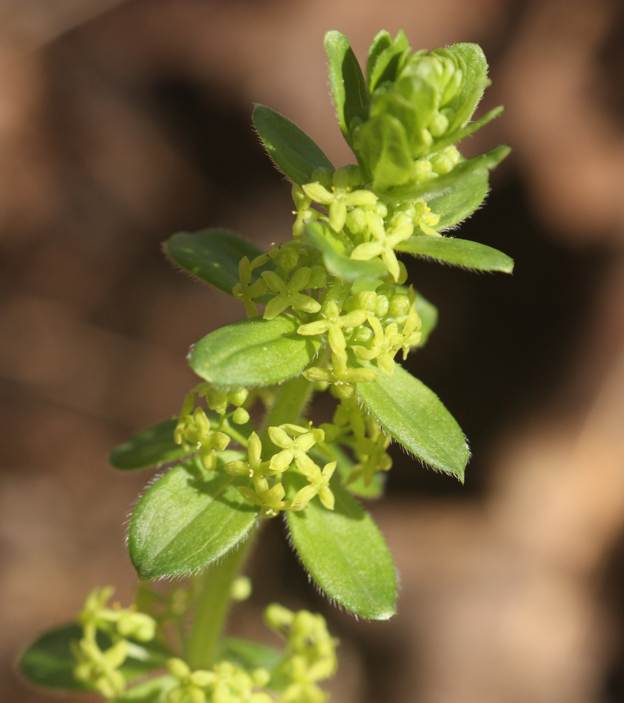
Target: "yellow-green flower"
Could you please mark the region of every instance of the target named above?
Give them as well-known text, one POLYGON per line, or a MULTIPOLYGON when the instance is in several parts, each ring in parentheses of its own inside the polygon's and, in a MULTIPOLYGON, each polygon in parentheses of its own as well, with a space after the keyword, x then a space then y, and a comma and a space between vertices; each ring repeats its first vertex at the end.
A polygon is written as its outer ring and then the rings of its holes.
POLYGON ((392 218, 390 225, 387 230, 382 218, 370 216, 369 221, 369 230, 374 240, 360 244, 352 250, 350 257, 355 260, 368 260, 380 257, 394 281, 398 281, 400 276, 400 267, 394 249, 398 244, 412 236, 414 229, 413 219, 406 213, 400 213, 392 218))
POLYGON ((274 445, 282 450, 273 455, 270 460, 269 467, 272 472, 279 474, 284 472, 294 463, 299 470, 304 471, 315 465, 314 461, 308 456, 308 452, 318 441, 322 441, 324 436, 321 430, 311 430, 307 428, 295 425, 269 426, 268 433, 270 438, 274 445))
POLYGON ((268 478, 261 476, 257 476, 252 479, 252 488, 245 486, 238 487, 239 493, 253 504, 260 507, 265 517, 274 517, 287 508, 287 504, 284 499, 286 494, 285 488, 281 482, 271 484, 268 478))
POLYGON ((264 281, 260 278, 253 282, 253 271, 264 264, 268 259, 268 255, 262 255, 257 257, 251 262, 248 257, 244 256, 239 262, 239 282, 233 287, 232 292, 233 296, 242 302, 248 317, 256 317, 258 314, 257 304, 253 301, 266 293, 266 286, 264 281))
POLYGON ((336 468, 336 461, 326 464, 322 470, 318 465, 314 464, 300 471, 305 477, 308 482, 308 485, 300 489, 293 498, 290 504, 290 509, 294 511, 299 511, 305 508, 314 497, 318 495, 319 499, 324 507, 329 510, 334 510, 335 498, 329 485, 336 468))
POLYGON ((262 444, 257 432, 252 432, 248 439, 247 450, 247 460, 237 460, 226 463, 224 468, 227 473, 233 476, 245 476, 249 478, 256 476, 261 475, 264 464, 262 461, 262 444))
POLYGON ((312 272, 308 266, 298 269, 291 279, 287 282, 274 271, 265 271, 261 275, 269 290, 275 296, 267 302, 263 316, 267 320, 273 319, 289 309, 309 313, 317 313, 320 309, 320 303, 312 297, 301 292, 309 287, 312 272))
POLYGON ((369 208, 376 205, 378 198, 372 191, 361 189, 352 190, 340 187, 334 187, 330 190, 318 182, 302 185, 302 190, 310 200, 323 205, 327 207, 329 212, 328 221, 334 232, 338 233, 343 230, 347 217, 348 211, 353 208, 369 208))
POLYGON ((297 328, 297 333, 304 336, 314 336, 327 333, 329 345, 333 353, 346 359, 346 342, 343 330, 357 327, 365 322, 367 318, 367 312, 363 310, 356 310, 342 315, 340 306, 336 300, 331 299, 324 304, 321 313, 321 318, 309 323, 301 325, 297 328))
POLYGON ((397 352, 404 343, 404 337, 399 331, 397 324, 393 322, 384 327, 377 317, 371 315, 369 322, 373 331, 373 339, 370 347, 359 346, 354 346, 353 349, 358 358, 369 361, 375 360, 378 366, 383 369, 386 373, 391 373, 394 367, 394 358, 397 352))

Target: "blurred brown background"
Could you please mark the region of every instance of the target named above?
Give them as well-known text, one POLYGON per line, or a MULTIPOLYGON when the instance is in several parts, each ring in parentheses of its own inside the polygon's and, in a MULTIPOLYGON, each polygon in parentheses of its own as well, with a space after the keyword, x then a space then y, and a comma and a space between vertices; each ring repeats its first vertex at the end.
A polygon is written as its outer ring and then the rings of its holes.
POLYGON ((624 5, 616 0, 488 0, 386 1, 304 0, 1 0, 0 5, 0 415, 3 432, 0 483, 0 701, 31 703, 45 698, 19 684, 10 668, 20 647, 41 628, 72 618, 88 589, 99 583, 117 583, 121 598, 130 598, 135 580, 123 546, 124 519, 146 475, 119 475, 106 466, 109 447, 135 430, 176 412, 182 395, 194 381, 183 360, 189 344, 207 332, 242 315, 230 300, 175 273, 160 256, 159 243, 173 231, 225 224, 264 245, 289 236, 289 190, 264 157, 249 127, 251 102, 264 102, 289 115, 314 137, 339 165, 346 157, 327 96, 322 37, 327 28, 347 32, 361 57, 378 28, 405 29, 416 47, 434 47, 462 39, 482 42, 493 68, 487 107, 504 102, 508 111, 469 147, 475 151, 503 142, 513 145, 514 155, 496 173, 491 201, 463 227, 463 236, 501 247, 517 259, 514 278, 479 276, 429 264, 409 264, 418 287, 441 308, 441 324, 425 350, 413 356, 409 367, 440 393, 471 439, 474 454, 466 488, 423 470, 397 452, 387 499, 372 507, 396 556, 403 580, 399 616, 387 624, 359 624, 327 607, 309 586, 274 522, 255 560, 256 595, 234 620, 239 631, 256 631, 259 608, 268 598, 325 610, 342 642, 342 664, 333 699, 337 703, 614 703, 624 698, 624 5))

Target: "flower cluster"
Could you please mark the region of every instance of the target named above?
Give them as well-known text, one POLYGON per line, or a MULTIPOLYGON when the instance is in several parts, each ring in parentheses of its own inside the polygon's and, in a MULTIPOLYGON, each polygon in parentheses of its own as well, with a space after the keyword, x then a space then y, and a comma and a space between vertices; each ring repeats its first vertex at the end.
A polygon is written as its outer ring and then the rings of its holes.
POLYGON ((307 224, 313 221, 319 221, 328 225, 327 235, 335 238, 350 258, 357 261, 364 261, 378 258, 385 266, 389 275, 394 282, 406 280, 405 270, 400 264, 395 253, 395 247, 415 234, 437 235, 435 228, 439 221, 439 216, 432 212, 424 200, 419 199, 393 203, 389 201, 383 201, 374 191, 364 188, 364 177, 360 168, 356 166, 348 166, 333 172, 319 168, 314 174, 316 181, 301 186, 301 191, 293 198, 298 209, 296 222, 307 224))
POLYGON ((378 422, 370 415, 364 414, 355 399, 351 397, 342 399, 334 412, 332 422, 322 425, 328 440, 349 447, 356 461, 349 475, 345 476, 345 484, 349 485, 361 478, 367 486, 377 473, 387 471, 392 467, 392 460, 387 451, 390 444, 390 438, 382 429, 378 422))
POLYGON ((267 427, 267 438, 264 443, 255 431, 247 435, 238 430, 249 421, 249 413, 242 405, 252 399, 246 390, 225 392, 203 382, 189 393, 184 402, 174 434, 175 441, 194 455, 201 468, 206 471, 223 471, 234 480, 234 484, 244 498, 259 508, 264 516, 273 517, 286 510, 301 511, 317 496, 326 509, 334 509, 334 497, 329 484, 336 467, 335 461, 319 465, 308 452, 324 441, 324 431, 311 425, 286 424, 267 427), (233 440, 246 450, 246 456, 223 454, 233 440))
MULTIPOLYGON (((168 703, 323 703, 327 697, 318 684, 334 675, 336 668, 335 641, 328 632, 324 617, 305 611, 294 612, 274 604, 265 609, 265 621, 270 628, 284 638, 285 644, 277 663, 271 670, 261 667, 247 669, 235 662, 224 660, 216 662, 212 667, 193 671, 183 659, 173 656, 164 662, 170 677, 163 678, 163 696, 168 703)), ((117 604, 108 606, 114 589, 103 586, 93 591, 87 598, 79 619, 83 629, 82 639, 72 645, 75 660, 74 675, 76 680, 96 690, 107 700, 115 699, 127 691, 127 680, 121 668, 132 653, 136 653, 137 643, 151 642, 156 636, 157 625, 155 619, 134 607, 122 608, 117 604)))
POLYGON ((376 190, 387 191, 409 184, 419 184, 449 173, 462 158, 454 144, 501 113, 497 108, 475 124, 467 125, 488 84, 486 60, 480 48, 473 44, 459 44, 432 51, 412 51, 404 33, 400 32, 393 40, 387 34, 381 39, 385 46, 378 55, 368 81, 369 105, 367 118, 352 126, 351 141, 359 162, 376 190))
MULTIPOLYGON (((326 509, 333 511, 335 500, 331 485, 337 464, 327 443, 338 443, 350 449, 356 461, 350 473, 342 477, 347 485, 361 478, 368 484, 376 472, 388 470, 393 463, 386 451, 391 440, 372 417, 364 415, 353 395, 344 395, 342 385, 330 387, 339 402, 331 422, 316 428, 312 423, 300 425, 290 423, 268 427, 264 439, 255 431, 246 434, 239 425, 249 422, 249 412, 241 406, 252 398, 241 391, 224 392, 204 383, 187 394, 175 432, 175 441, 194 455, 202 470, 223 472, 232 479, 233 484, 246 501, 257 507, 265 517, 274 517, 285 511, 302 511, 317 497, 326 509), (244 453, 226 452, 232 441, 244 449, 244 453), (238 429, 232 426, 238 421, 238 429)), ((392 350, 387 347, 388 327, 385 336, 380 327, 378 340, 373 338, 372 343, 380 345, 379 364, 392 363, 392 350)), ((307 373, 311 380, 324 381, 326 369, 312 367, 307 373)), ((330 344, 342 344, 334 338, 342 332, 340 327, 333 330, 329 327, 330 344)), ((363 349, 371 351, 372 345, 363 349)))
POLYGON ((270 628, 282 636, 285 640, 284 658, 273 675, 274 680, 284 689, 278 700, 284 703, 324 703, 327 699, 327 695, 319 686, 319 682, 326 680, 335 674, 337 667, 337 662, 335 653, 336 641, 329 633, 323 617, 305 610, 294 612, 275 604, 268 607, 265 612, 265 621, 270 628))
POLYGON ((130 640, 141 642, 148 642, 154 639, 156 632, 156 623, 153 618, 132 608, 123 609, 117 603, 111 607, 108 604, 114 592, 113 587, 102 587, 93 591, 87 598, 79 619, 83 629, 82 639, 74 644, 73 652, 76 663, 73 676, 80 682, 91 686, 107 699, 120 695, 126 687, 126 679, 120 669, 126 660, 132 647, 130 640))
POLYGON ((324 703, 328 697, 319 684, 334 675, 337 667, 335 651, 336 642, 329 633, 323 617, 305 610, 294 612, 274 603, 265 609, 265 621, 267 626, 282 637, 285 642, 281 657, 273 670, 261 667, 249 670, 233 662, 225 660, 217 662, 212 668, 192 671, 186 662, 179 658, 168 659, 167 669, 176 682, 167 692, 166 703, 324 703))
POLYGON ((236 426, 244 425, 249 422, 250 416, 244 406, 245 402, 250 402, 249 393, 246 389, 240 389, 225 391, 203 382, 196 387, 185 397, 174 434, 174 441, 190 453, 195 453, 203 469, 210 472, 216 468, 218 455, 228 447, 232 439, 239 441, 243 439, 236 426))
POLYGON ((419 342, 421 323, 416 307, 416 293, 412 287, 404 285, 407 271, 396 255, 396 246, 416 234, 438 236, 435 228, 439 219, 422 200, 391 204, 382 202, 376 194, 364 187, 362 173, 358 166, 350 166, 334 171, 316 170, 314 182, 293 189, 293 199, 297 209, 293 229, 294 239, 282 245, 277 245, 253 260, 243 257, 239 265, 239 280, 233 292, 243 303, 249 315, 271 320, 280 315, 287 315, 297 320, 297 334, 321 339, 324 351, 316 364, 305 371, 304 376, 312 382, 333 386, 344 398, 352 394, 354 383, 374 380, 378 369, 390 374, 396 353, 402 350, 404 358, 419 342), (331 275, 326 268, 321 253, 305 236, 306 227, 314 223, 321 227, 327 242, 349 260, 355 262, 379 262, 378 275, 350 283, 331 275))
POLYGON ((246 458, 229 462, 224 465, 225 472, 234 477, 245 480, 245 484, 237 486, 241 494, 254 505, 258 506, 266 517, 272 517, 286 510, 299 511, 305 509, 311 500, 318 496, 323 506, 330 510, 334 508, 334 496, 329 485, 336 467, 336 462, 330 462, 321 467, 312 458, 309 453, 314 446, 324 440, 324 430, 310 426, 305 427, 293 424, 268 427, 268 437, 276 450, 269 458, 263 459, 263 444, 257 433, 253 432, 248 439, 246 458))
POLYGON ((179 658, 172 658, 167 663, 167 669, 177 682, 169 691, 166 698, 167 703, 274 703, 275 699, 270 693, 260 690, 269 683, 270 673, 265 669, 259 668, 249 672, 236 664, 228 661, 220 661, 211 669, 192 671, 186 662, 179 658))

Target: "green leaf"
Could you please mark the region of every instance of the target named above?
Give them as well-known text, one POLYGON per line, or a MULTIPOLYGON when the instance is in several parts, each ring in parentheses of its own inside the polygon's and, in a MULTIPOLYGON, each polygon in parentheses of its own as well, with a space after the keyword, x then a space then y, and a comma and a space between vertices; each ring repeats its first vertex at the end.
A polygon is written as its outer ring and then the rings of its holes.
POLYGON ((472 215, 483 203, 489 191, 489 172, 485 170, 478 170, 466 173, 463 178, 458 180, 454 187, 450 189, 445 193, 429 200, 428 204, 432 211, 441 217, 437 226, 440 232, 454 227, 472 215))
POLYGON ((371 90, 370 85, 371 76, 380 57, 386 50, 392 47, 393 41, 390 33, 386 30, 380 30, 375 36, 369 48, 367 60, 366 72, 368 89, 371 90))
POLYGON ((342 280, 351 282, 363 278, 383 278, 388 274, 385 266, 377 259, 369 261, 359 261, 351 259, 340 251, 342 245, 327 231, 318 223, 309 223, 305 229, 306 237, 310 243, 320 251, 325 265, 330 274, 342 280))
POLYGON ((392 189, 390 196, 398 201, 421 199, 428 201, 450 194, 457 188, 466 187, 461 181, 476 172, 486 173, 496 167, 511 152, 509 147, 501 145, 481 155, 464 161, 459 164, 449 173, 417 185, 408 185, 392 189))
POLYGON ((239 665, 248 671, 251 671, 258 668, 264 668, 271 671, 279 664, 282 658, 281 652, 272 647, 248 640, 236 638, 225 638, 221 643, 218 659, 231 661, 239 665))
POLYGON ((368 115, 368 94, 365 81, 357 59, 350 46, 347 37, 337 31, 328 31, 325 36, 325 48, 328 59, 328 70, 330 87, 340 128, 345 137, 349 142, 354 123, 365 121, 368 115))
POLYGON ((142 431, 130 439, 114 448, 110 454, 110 462, 113 467, 122 470, 130 470, 147 468, 180 458, 185 455, 185 451, 175 443, 173 437, 177 419, 173 418, 160 423, 142 431))
POLYGON ((192 233, 182 232, 175 234, 164 243, 164 252, 171 262, 196 278, 208 283, 229 294, 239 279, 238 265, 241 258, 246 256, 251 260, 262 253, 256 246, 232 233, 222 229, 205 229, 192 233))
POLYGON ((437 325, 438 317, 438 311, 436 307, 426 299, 423 295, 416 291, 416 299, 415 304, 417 312, 421 320, 421 338, 418 347, 423 347, 426 343, 430 335, 437 325))
POLYGON ((289 318, 281 316, 271 320, 249 320, 223 327, 207 335, 192 347, 189 357, 190 366, 201 378, 216 385, 253 387, 275 385, 300 374, 312 361, 318 352, 319 344, 317 340, 296 334, 297 323, 289 318))
POLYGON ((257 104, 254 109, 252 118, 254 126, 265 149, 277 168, 293 182, 300 185, 312 182, 315 169, 320 168, 333 170, 333 165, 314 141, 292 122, 282 115, 268 107, 257 104))
POLYGON ((303 512, 287 512, 286 519, 292 543, 303 565, 315 583, 328 598, 358 616, 366 619, 387 620, 395 613, 397 593, 396 573, 391 555, 381 534, 371 517, 339 483, 331 485, 336 499, 335 509, 331 512, 322 507, 318 500, 313 500, 303 512))
POLYGON ((472 241, 449 237, 441 237, 425 235, 411 236, 411 238, 397 245, 397 250, 419 257, 423 257, 477 271, 512 273, 514 266, 513 259, 494 248, 472 241))
POLYGON ((454 476, 463 484, 465 468, 469 458, 469 448, 465 437, 458 424, 435 394, 420 381, 398 365, 395 365, 394 372, 390 374, 379 373, 375 381, 357 384, 357 392, 360 399, 387 432, 408 451, 434 469, 454 476))
POLYGON ((375 91, 377 87, 385 82, 395 80, 401 58, 409 48, 409 43, 405 34, 401 29, 393 40, 386 31, 379 32, 370 47, 367 65, 367 81, 369 93, 375 91))
POLYGON ((82 629, 76 622, 46 632, 33 642, 22 655, 18 663, 18 669, 20 674, 31 683, 39 686, 69 690, 87 690, 86 685, 75 680, 73 674, 75 662, 71 649, 71 642, 76 642, 82 638, 82 629))
POLYGON ((441 51, 442 54, 450 54, 458 63, 461 68, 462 74, 461 90, 445 107, 453 115, 453 119, 448 128, 449 133, 461 128, 465 125, 472 116, 488 84, 488 64, 483 51, 479 45, 474 43, 457 43, 441 51))
POLYGON ((384 191, 406 183, 411 178, 412 168, 412 162, 410 146, 403 126, 397 118, 388 114, 381 114, 370 119, 355 130, 354 137, 354 149, 372 180, 374 190, 384 191))
MULTIPOLYGON (((48 688, 79 691, 90 689, 86 685, 75 680, 73 673, 75 662, 71 648, 72 642, 78 642, 82 637, 82 627, 77 623, 70 623, 47 631, 35 640, 22 654, 18 663, 18 671, 26 680, 35 685, 48 688)), ((136 678, 155 668, 162 666, 169 654, 157 645, 147 645, 133 642, 127 660, 121 668, 122 673, 129 679, 136 678)), ((102 648, 110 647, 112 641, 101 632, 98 636, 98 642, 102 648)))
POLYGON ((169 577, 186 576, 196 573, 224 555, 245 540, 256 522, 257 512, 248 505, 231 485, 231 479, 224 475, 215 475, 208 480, 198 480, 188 468, 179 465, 159 478, 140 498, 131 517, 128 535, 130 557, 141 578, 150 579, 169 577))

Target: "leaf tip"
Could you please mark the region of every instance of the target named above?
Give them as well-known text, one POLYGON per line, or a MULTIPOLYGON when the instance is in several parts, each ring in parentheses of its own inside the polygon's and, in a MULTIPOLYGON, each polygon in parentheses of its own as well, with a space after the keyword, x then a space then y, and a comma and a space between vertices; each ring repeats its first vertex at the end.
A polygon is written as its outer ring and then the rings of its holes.
POLYGON ((500 145, 494 149, 492 153, 493 157, 493 167, 498 165, 504 160, 508 157, 511 152, 511 147, 507 145, 500 145))
POLYGON ((377 621, 387 621, 396 615, 396 607, 393 606, 392 608, 387 610, 383 610, 371 615, 371 619, 377 621))
POLYGON ((346 36, 338 30, 333 29, 326 32, 324 36, 324 45, 327 50, 331 49, 335 44, 343 40, 346 40, 346 36))

